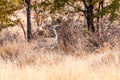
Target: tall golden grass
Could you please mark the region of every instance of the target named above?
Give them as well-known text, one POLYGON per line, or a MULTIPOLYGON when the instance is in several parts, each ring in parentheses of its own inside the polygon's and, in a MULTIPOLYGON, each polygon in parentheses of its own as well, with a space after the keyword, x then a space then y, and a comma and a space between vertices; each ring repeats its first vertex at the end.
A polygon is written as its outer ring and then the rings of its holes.
POLYGON ((34 46, 34 42, 30 43, 22 43, 24 44, 15 43, 11 45, 7 45, 0 48, 0 80, 119 80, 120 78, 120 73, 119 54, 119 49, 118 51, 116 47, 114 50, 109 49, 109 47, 108 45, 101 49, 101 51, 99 48, 99 53, 97 54, 94 53, 84 54, 84 51, 80 56, 81 51, 75 51, 77 52, 73 53, 77 55, 65 54, 64 53, 64 52, 58 50, 54 51, 56 50, 50 51, 52 50, 40 49, 38 52, 37 50, 35 51, 32 50, 32 46, 34 46))
MULTIPOLYGON (((3 45, 0 45, 0 80, 119 80, 120 78, 120 53, 119 46, 118 42, 116 40, 116 44, 118 44, 111 49, 111 45, 110 47, 109 43, 104 43, 102 48, 96 49, 96 51, 92 52, 88 52, 84 50, 83 49, 81 44, 83 40, 77 45, 79 48, 79 49, 73 52, 69 53, 66 54, 64 51, 58 49, 52 50, 48 50, 44 48, 36 50, 33 50, 33 49, 36 45, 36 40, 29 43, 28 43, 21 39, 24 38, 23 35, 17 37, 18 41, 9 42, 9 38, 4 37, 2 34, 4 42, 3 45)), ((4 36, 10 37, 10 41, 14 36, 8 35, 10 36, 6 35, 4 36)), ((21 30, 20 34, 23 33, 21 30)), ((17 27, 16 30, 15 28, 14 28, 16 32, 17 27)))
MULTIPOLYGON (((63 51, 58 49, 59 50, 55 50, 39 49, 34 51, 33 49, 36 45, 36 41, 34 41, 30 43, 25 42, 24 40, 24 36, 23 32, 21 28, 17 26, 15 27, 2 30, 2 32, 0 29, 0 80, 120 80, 120 52, 119 47, 120 42, 116 41, 116 44, 119 44, 113 47, 111 50, 109 43, 102 44, 105 46, 101 48, 100 48, 93 52, 88 52, 84 50, 83 49, 85 43, 85 46, 88 42, 84 40, 84 39, 83 35, 86 36, 90 33, 82 31, 81 32, 81 28, 83 28, 84 24, 79 22, 78 20, 79 24, 75 22, 68 20, 68 22, 63 21, 63 23, 61 23, 61 27, 62 26, 60 30, 58 29, 59 34, 61 38, 61 45, 65 45, 62 48, 68 49, 68 51, 71 51, 73 46, 77 39, 75 38, 80 38, 79 42, 77 46, 79 49, 67 54, 63 51), (64 43, 68 43, 66 45, 72 44, 72 46, 68 46, 68 48, 67 48, 64 43), (82 26, 80 27, 75 27, 75 25, 78 26, 82 26), (18 33, 17 35, 15 34, 18 33), (66 35, 65 37, 63 36, 66 35)), ((17 15, 22 18, 24 22, 23 23, 25 29, 26 27, 26 14, 23 14, 23 10, 17 15)), ((94 42, 98 42, 101 40, 95 40, 97 39, 96 35, 95 37, 93 36, 92 38, 94 42)), ((118 34, 119 37, 119 30, 112 36, 112 38, 116 38, 114 36, 118 34)), ((106 29, 107 25, 104 25, 101 21, 101 26, 106 29)), ((102 36, 102 38, 104 34, 106 39, 106 32, 109 33, 105 31, 102 36)), ((31 25, 34 26, 34 29, 37 28, 34 23, 31 25)), ((47 24, 46 20, 44 24, 47 24)), ((91 46, 87 47, 90 48, 91 46)), ((103 41, 105 41, 104 38, 103 41)))

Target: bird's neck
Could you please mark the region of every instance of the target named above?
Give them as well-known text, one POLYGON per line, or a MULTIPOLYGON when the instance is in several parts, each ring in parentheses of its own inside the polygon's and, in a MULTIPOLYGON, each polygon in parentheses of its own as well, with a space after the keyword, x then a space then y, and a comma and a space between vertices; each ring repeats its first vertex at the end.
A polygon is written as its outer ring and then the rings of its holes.
POLYGON ((58 35, 55 29, 56 28, 53 29, 55 36, 56 41, 58 39, 58 35))

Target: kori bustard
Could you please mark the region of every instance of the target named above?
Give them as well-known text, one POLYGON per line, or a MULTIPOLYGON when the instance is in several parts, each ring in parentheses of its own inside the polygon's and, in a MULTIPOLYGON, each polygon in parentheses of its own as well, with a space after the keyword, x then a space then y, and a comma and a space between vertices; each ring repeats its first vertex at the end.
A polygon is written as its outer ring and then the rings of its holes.
POLYGON ((54 49, 55 47, 58 43, 58 35, 56 29, 57 26, 60 26, 58 25, 53 25, 55 26, 50 27, 53 31, 55 35, 54 37, 50 37, 46 38, 43 39, 38 42, 36 48, 35 46, 34 51, 35 49, 44 48, 54 49))

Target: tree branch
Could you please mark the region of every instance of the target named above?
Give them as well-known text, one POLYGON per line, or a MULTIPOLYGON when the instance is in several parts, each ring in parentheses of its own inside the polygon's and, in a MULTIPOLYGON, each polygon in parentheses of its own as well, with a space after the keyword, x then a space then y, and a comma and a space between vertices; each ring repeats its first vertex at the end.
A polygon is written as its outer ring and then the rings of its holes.
MULTIPOLYGON (((71 4, 67 1, 67 4, 72 7, 75 8, 76 8, 78 7, 75 7, 75 6, 71 4)), ((81 10, 79 7, 78 10, 79 11, 85 13, 86 11, 85 10, 81 10)))
POLYGON ((87 8, 88 7, 85 1, 86 0, 82 0, 84 4, 85 7, 87 8))

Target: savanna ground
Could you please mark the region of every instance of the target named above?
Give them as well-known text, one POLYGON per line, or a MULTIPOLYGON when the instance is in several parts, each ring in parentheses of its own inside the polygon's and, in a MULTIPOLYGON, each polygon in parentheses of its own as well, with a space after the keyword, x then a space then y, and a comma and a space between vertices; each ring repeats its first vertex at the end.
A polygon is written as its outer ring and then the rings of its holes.
MULTIPOLYGON (((86 51, 81 49, 82 50, 77 50, 72 53, 70 53, 68 54, 58 49, 59 50, 52 50, 41 49, 34 51, 33 52, 32 48, 35 44, 35 41, 28 43, 21 40, 15 41, 14 40, 11 44, 9 41, 5 40, 4 44, 0 48, 0 80, 119 80, 120 78, 120 73, 119 54, 120 56, 119 46, 115 45, 113 49, 110 49, 110 46, 106 44, 104 44, 104 47, 98 49, 97 51, 89 52, 86 51)), ((11 38, 10 38, 11 40, 13 39, 11 38)))
MULTIPOLYGON (((5 29, 0 32, 0 80, 119 80, 120 78, 120 49, 118 35, 119 37, 119 29, 115 30, 115 35, 118 34, 116 39, 114 35, 112 37, 114 41, 113 45, 109 40, 107 41, 105 36, 105 41, 103 38, 103 43, 98 40, 97 39, 95 35, 90 38, 91 44, 84 40, 86 38, 83 38, 80 34, 80 39, 78 43, 77 42, 77 47, 78 48, 73 51, 71 51, 72 47, 67 48, 67 52, 63 51, 65 47, 52 50, 43 48, 41 49, 33 50, 34 46, 36 46, 37 40, 33 40, 33 41, 29 43, 24 40, 23 33, 20 27, 15 27, 11 28, 5 29), (95 44, 97 44, 101 45, 101 43, 103 44, 97 48, 96 49, 95 44), (85 46, 89 44, 88 48, 85 46), (99 43, 94 43, 94 42, 98 42, 99 43)), ((73 38, 72 34, 69 33, 69 28, 64 30, 68 30, 69 35, 65 34, 71 38, 69 39, 68 40, 68 41, 72 39, 73 38)), ((72 44, 72 45, 77 41, 73 39, 72 44)), ((65 21, 62 25, 61 23, 62 26, 67 25, 65 21)), ((59 35, 65 35, 63 34, 59 33, 61 34, 59 35)), ((102 36, 104 36, 105 32, 102 36)), ((110 38, 109 35, 108 38, 110 38)), ((68 27, 63 27, 66 28, 68 27)))

